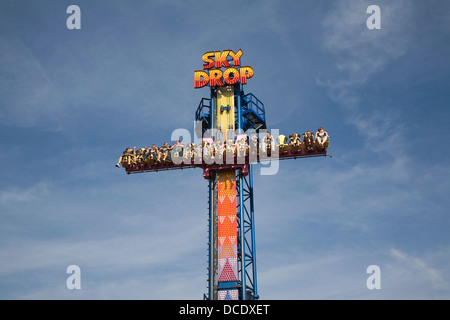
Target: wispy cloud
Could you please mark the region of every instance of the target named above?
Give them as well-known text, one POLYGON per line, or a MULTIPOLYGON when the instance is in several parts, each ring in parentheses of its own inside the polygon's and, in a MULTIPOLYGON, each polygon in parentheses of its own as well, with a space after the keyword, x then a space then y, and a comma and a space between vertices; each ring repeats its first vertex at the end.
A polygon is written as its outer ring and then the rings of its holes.
POLYGON ((358 101, 357 90, 378 72, 386 68, 388 64, 405 54, 408 49, 408 27, 410 15, 410 3, 406 1, 386 2, 379 3, 382 15, 382 27, 378 30, 369 30, 366 26, 366 19, 370 16, 366 13, 366 9, 371 3, 349 0, 336 2, 323 20, 324 48, 329 51, 334 60, 334 68, 331 72, 317 78, 317 83, 328 88, 330 96, 346 108, 353 108, 358 101))
POLYGON ((415 277, 428 281, 432 288, 439 290, 443 289, 448 290, 450 287, 449 279, 445 279, 443 275, 441 270, 431 267, 428 264, 425 260, 406 253, 396 248, 392 248, 389 253, 395 258, 396 266, 389 265, 391 270, 396 273, 396 277, 408 277, 406 278, 415 277))
POLYGON ((359 248, 337 248, 316 252, 301 247, 295 252, 284 253, 280 252, 264 252, 260 254, 264 260, 263 270, 259 277, 261 283, 260 287, 267 299, 311 299, 444 299, 449 299, 449 281, 445 266, 449 264, 448 255, 448 247, 437 250, 431 250, 419 258, 396 248, 389 249, 367 250, 359 248), (380 275, 381 289, 371 291, 366 285, 366 281, 370 275, 366 271, 369 265, 376 265, 380 267, 380 275), (430 267, 430 264, 438 264, 440 268, 430 267), (271 259, 267 259, 266 255, 270 255, 271 259), (272 296, 273 291, 278 292, 272 296), (280 286, 283 290, 279 291, 280 286))
POLYGON ((11 126, 27 127, 32 126, 40 122, 47 122, 57 123, 57 119, 65 110, 64 106, 61 102, 60 95, 55 85, 52 80, 48 75, 43 65, 27 45, 20 40, 7 37, 0 39, 0 71, 2 74, 2 81, 0 85, 0 103, 1 105, 0 124, 11 126))
POLYGON ((1 202, 5 203, 12 202, 29 202, 38 199, 43 196, 47 195, 49 192, 49 183, 45 182, 40 182, 28 188, 13 187, 7 190, 0 190, 0 198, 1 202))

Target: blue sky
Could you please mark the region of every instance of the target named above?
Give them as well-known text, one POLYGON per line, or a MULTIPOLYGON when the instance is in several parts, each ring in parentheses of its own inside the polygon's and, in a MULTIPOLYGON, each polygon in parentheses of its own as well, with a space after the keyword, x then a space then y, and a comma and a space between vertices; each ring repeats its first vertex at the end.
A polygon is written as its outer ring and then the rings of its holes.
POLYGON ((445 144, 449 140, 450 62, 450 4, 446 1, 226 1, 45 1, 0 1, 0 195, 0 299, 201 299, 206 290, 207 268, 207 183, 200 169, 129 175, 114 166, 124 147, 169 143, 172 131, 180 127, 193 131, 194 113, 201 98, 210 95, 207 88, 194 90, 193 71, 202 68, 201 56, 206 51, 243 49, 242 64, 252 66, 255 72, 245 88, 265 104, 268 127, 288 134, 325 127, 332 139, 329 151, 334 157, 281 161, 277 175, 260 175, 261 164, 254 168, 258 293, 262 299, 450 299, 449 152, 445 144), (81 7, 81 30, 68 30, 66 8, 73 3, 81 7), (366 8, 373 3, 381 8, 381 30, 368 30, 366 8), (81 270, 81 290, 68 290, 66 268, 75 263, 81 270), (366 268, 372 264, 380 267, 381 290, 368 290, 366 268))

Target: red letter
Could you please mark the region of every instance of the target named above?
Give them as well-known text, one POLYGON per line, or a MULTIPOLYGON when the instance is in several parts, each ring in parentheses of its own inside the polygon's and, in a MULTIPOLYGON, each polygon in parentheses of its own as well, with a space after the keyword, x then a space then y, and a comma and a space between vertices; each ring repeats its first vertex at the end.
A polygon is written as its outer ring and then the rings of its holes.
POLYGON ((219 69, 214 69, 210 70, 210 86, 213 87, 217 85, 218 86, 223 86, 223 83, 221 79, 222 75, 222 71, 219 69))
POLYGON ((202 59, 202 60, 207 63, 203 64, 203 69, 209 69, 213 67, 214 67, 214 60, 208 57, 213 56, 214 56, 214 52, 210 51, 212 52, 207 52, 203 54, 202 59))
POLYGON ((217 68, 221 68, 222 64, 224 67, 228 67, 230 66, 227 60, 227 55, 228 57, 229 50, 224 50, 221 54, 220 51, 216 51, 215 54, 215 67, 217 68))
POLYGON ((233 59, 233 65, 235 66, 239 66, 240 64, 240 57, 241 57, 243 53, 241 49, 238 49, 240 50, 236 53, 234 53, 234 52, 230 50, 229 54, 233 59))
POLYGON ((245 84, 247 83, 247 79, 251 78, 253 76, 254 72, 252 68, 248 66, 245 66, 240 68, 240 76, 241 84, 245 84))
POLYGON ((239 72, 236 68, 230 67, 231 68, 227 68, 223 73, 223 75, 224 81, 228 84, 234 84, 238 82, 239 80, 239 72), (230 74, 232 74, 232 76, 230 79, 230 74))
POLYGON ((194 71, 194 88, 200 88, 208 84, 209 80, 209 76, 207 72, 200 70, 196 71, 194 71), (203 80, 200 79, 203 77, 203 80))

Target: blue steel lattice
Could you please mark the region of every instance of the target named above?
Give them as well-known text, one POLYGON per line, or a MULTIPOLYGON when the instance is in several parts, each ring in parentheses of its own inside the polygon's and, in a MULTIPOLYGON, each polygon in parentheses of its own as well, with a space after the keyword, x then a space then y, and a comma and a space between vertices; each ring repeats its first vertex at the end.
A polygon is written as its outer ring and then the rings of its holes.
POLYGON ((265 113, 264 104, 251 93, 241 96, 242 122, 243 122, 242 127, 244 131, 250 129, 254 129, 257 131, 260 129, 266 129, 265 113))
POLYGON ((236 179, 237 198, 238 198, 237 204, 238 238, 240 242, 238 242, 238 260, 240 284, 245 290, 242 289, 240 298, 244 300, 252 300, 259 299, 257 288, 256 252, 255 237, 254 211, 253 188, 253 172, 252 165, 250 164, 248 176, 240 173, 237 174, 236 179))
MULTIPOLYGON (((235 98, 235 127, 244 131, 251 129, 258 130, 267 128, 266 123, 264 104, 254 95, 252 93, 244 94, 243 87, 242 85, 236 84, 234 88, 235 98)), ((195 113, 195 121, 201 121, 202 135, 209 129, 214 129, 214 126, 211 105, 214 104, 214 97, 216 93, 215 89, 211 88, 211 98, 202 98, 195 113)))

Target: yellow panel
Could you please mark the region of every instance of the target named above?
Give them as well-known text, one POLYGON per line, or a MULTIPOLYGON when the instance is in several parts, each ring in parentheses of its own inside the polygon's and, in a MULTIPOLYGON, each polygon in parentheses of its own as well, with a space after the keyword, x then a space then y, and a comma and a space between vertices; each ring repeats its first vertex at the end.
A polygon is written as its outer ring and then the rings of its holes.
POLYGON ((223 140, 226 141, 226 135, 227 129, 234 130, 235 118, 234 93, 234 86, 224 86, 217 89, 217 95, 215 113, 216 117, 215 121, 216 125, 216 129, 220 129, 222 132, 223 140), (227 107, 230 109, 228 110, 221 111, 222 105, 225 109, 227 107))

